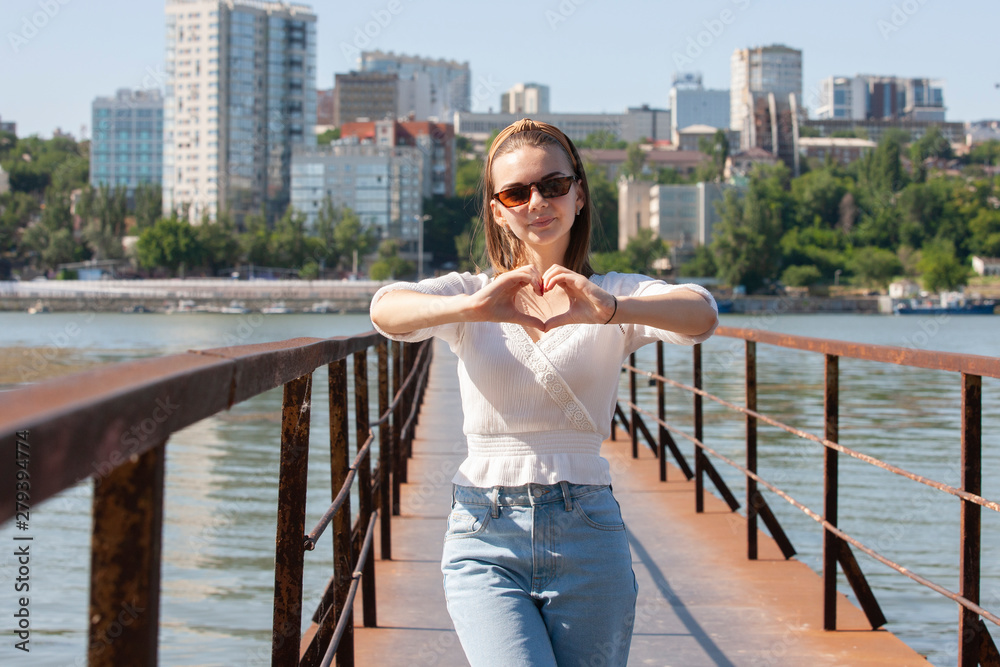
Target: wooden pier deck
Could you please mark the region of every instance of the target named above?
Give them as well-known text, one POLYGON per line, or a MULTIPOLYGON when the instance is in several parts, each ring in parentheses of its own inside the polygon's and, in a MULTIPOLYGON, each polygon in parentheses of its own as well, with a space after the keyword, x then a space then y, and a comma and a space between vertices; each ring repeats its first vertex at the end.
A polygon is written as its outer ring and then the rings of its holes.
MULTIPOLYGON (((683 481, 681 472, 671 468, 667 483, 660 482, 652 454, 643 447, 638 460, 632 460, 626 435, 617 440, 605 442, 601 453, 610 461, 615 490, 628 528, 639 591, 635 629, 629 665, 690 667, 707 666, 897 666, 930 664, 887 630, 871 631, 862 612, 843 595, 839 596, 838 631, 823 632, 821 579, 808 566, 794 559, 786 561, 773 541, 762 532, 759 537, 759 561, 746 560, 745 520, 708 493, 703 514, 694 513, 694 482, 683 481)), ((379 628, 360 628, 360 600, 356 607, 356 665, 448 667, 467 664, 446 610, 439 566, 446 519, 450 509, 450 480, 465 454, 455 356, 439 342, 409 464, 409 482, 401 488, 401 516, 392 518, 393 561, 376 561, 379 628)))

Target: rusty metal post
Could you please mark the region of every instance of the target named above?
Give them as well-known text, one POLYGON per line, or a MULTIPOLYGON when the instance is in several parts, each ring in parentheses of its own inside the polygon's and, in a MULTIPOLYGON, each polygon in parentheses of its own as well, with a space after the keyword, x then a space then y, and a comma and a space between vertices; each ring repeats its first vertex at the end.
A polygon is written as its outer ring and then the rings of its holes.
MULTIPOLYGON (((961 440, 962 490, 977 495, 981 495, 982 456, 981 439, 982 383, 981 376, 962 373, 962 435, 961 440)), ((981 507, 974 503, 962 500, 960 514, 960 594, 977 605, 980 600, 981 540, 981 507)), ((980 664, 980 633, 986 631, 976 613, 964 607, 960 607, 958 630, 959 642, 958 667, 975 667, 980 664)))
MULTIPOLYGON (((824 630, 836 630, 837 604, 836 592, 838 556, 841 546, 839 538, 828 531, 824 529, 823 542, 823 582, 824 630)), ((839 357, 827 354, 825 358, 824 437, 832 442, 838 442, 839 434, 839 357)), ((832 525, 837 526, 838 516, 838 452, 827 446, 824 450, 824 519, 832 525)))
MULTIPOLYGON (((356 428, 356 445, 359 450, 367 440, 371 432, 369 416, 369 389, 367 369, 367 349, 354 353, 354 385, 356 428)), ((372 517, 374 506, 371 469, 371 457, 370 452, 358 462, 358 486, 359 508, 358 524, 361 536, 365 535, 372 517)), ((374 557, 367 558, 362 575, 363 622, 365 627, 376 627, 376 611, 374 557)))
MULTIPOLYGON (((392 514, 397 517, 400 513, 400 488, 403 467, 402 445, 400 435, 403 423, 403 401, 399 399, 393 412, 391 438, 392 436, 391 454, 393 458, 392 491, 392 514)), ((392 393, 395 402, 399 397, 402 380, 402 343, 395 340, 392 344, 392 393)))
MULTIPOLYGON (((747 524, 747 558, 755 561, 758 557, 758 497, 757 482, 748 476, 746 482, 747 524)), ((745 381, 746 409, 753 411, 757 411, 757 369, 756 342, 747 340, 745 344, 745 381)), ((757 473, 757 418, 747 414, 746 419, 746 466, 748 471, 757 473)))
MULTIPOLYGON (((406 432, 401 436, 400 466, 398 470, 401 483, 408 483, 408 462, 411 452, 411 442, 413 435, 412 423, 408 428, 404 426, 406 432)), ((403 345, 402 376, 403 382, 409 377, 414 365, 414 344, 408 343, 403 345)), ((401 421, 405 423, 408 419, 413 405, 415 384, 409 383, 403 393, 402 410, 401 421)))
POLYGON ((278 499, 278 516, 276 538, 274 606, 272 644, 272 664, 279 666, 298 663, 301 632, 303 568, 310 415, 311 374, 306 374, 285 384, 283 398, 278 499))
MULTIPOLYGON (((347 478, 350 466, 347 367, 346 359, 340 359, 328 365, 332 498, 336 497, 347 478)), ((353 609, 345 606, 352 580, 353 570, 353 556, 351 514, 351 500, 349 494, 331 522, 333 545, 334 573, 334 608, 330 615, 330 635, 343 614, 353 615, 353 609)), ((354 644, 353 621, 349 619, 336 652, 337 665, 354 665, 354 644)))
POLYGON ((158 652, 165 444, 161 443, 139 456, 135 462, 127 461, 116 467, 104 479, 95 481, 93 500, 88 664, 97 667, 114 667, 118 665, 156 665, 158 652))
MULTIPOLYGON (((695 444, 695 489, 696 513, 702 513, 704 509, 704 476, 706 457, 700 446, 695 444)), ((699 443, 703 441, 703 429, 702 398, 700 394, 694 393, 694 437, 699 443)), ((700 343, 693 346, 693 386, 698 389, 702 389, 702 347, 700 343)))
MULTIPOLYGON (((637 404, 637 387, 636 372, 633 370, 629 370, 629 380, 630 400, 633 407, 630 410, 630 419, 629 430, 631 442, 632 459, 638 458, 638 441, 637 418, 638 412, 634 406, 637 404)), ((636 367, 636 355, 634 352, 630 354, 629 361, 630 366, 636 367)))
MULTIPOLYGON (((658 449, 660 481, 667 482, 666 446, 667 432, 663 425, 666 419, 665 410, 665 383, 661 380, 657 380, 657 411, 659 423, 658 436, 658 449)), ((664 361, 664 345, 663 341, 657 341, 656 345, 657 359, 657 375, 661 377, 665 377, 664 361)))
POLYGON ((391 494, 392 490, 391 421, 387 416, 389 401, 389 373, 388 345, 383 339, 377 346, 378 362, 378 409, 379 419, 384 419, 379 426, 379 460, 380 482, 379 506, 381 558, 385 560, 391 560, 391 494))

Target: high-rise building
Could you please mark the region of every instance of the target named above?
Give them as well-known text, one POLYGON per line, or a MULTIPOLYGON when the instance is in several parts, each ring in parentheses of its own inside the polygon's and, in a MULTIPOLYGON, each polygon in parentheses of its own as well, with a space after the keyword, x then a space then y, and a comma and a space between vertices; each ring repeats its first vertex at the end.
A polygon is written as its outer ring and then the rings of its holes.
POLYGON ((471 110, 471 75, 468 62, 461 63, 441 59, 437 60, 378 51, 362 52, 360 59, 360 71, 365 72, 379 72, 398 75, 399 91, 397 117, 412 117, 418 120, 436 119, 442 122, 451 122, 454 113, 471 110))
POLYGON ((113 97, 97 97, 92 104, 92 135, 90 151, 90 184, 95 187, 102 185, 125 187, 130 200, 139 183, 161 183, 163 174, 163 97, 158 89, 141 90, 119 89, 113 97))
POLYGON ((221 210, 229 211, 239 224, 245 215, 263 210, 272 219, 281 215, 289 203, 292 147, 315 145, 316 99, 316 14, 306 5, 256 0, 166 0, 166 70, 168 78, 164 109, 164 152, 163 211, 187 212, 189 219, 214 218, 221 210))
POLYGON ((518 83, 501 95, 500 112, 506 113, 534 115, 550 113, 550 92, 548 86, 532 83, 518 83))
POLYGON ((396 238, 406 242, 416 241, 420 215, 422 210, 424 153, 415 146, 388 146, 362 141, 355 135, 332 141, 330 145, 296 149, 293 155, 292 174, 292 206, 306 215, 307 224, 313 226, 327 196, 335 206, 351 208, 365 225, 373 226, 382 238, 396 238))
POLYGON ((394 73, 370 72, 335 73, 335 81, 333 111, 333 124, 338 127, 349 122, 393 119, 397 118, 398 95, 398 75, 394 73))
POLYGON ((675 75, 669 95, 671 115, 671 141, 679 146, 679 132, 694 125, 702 125, 720 129, 730 128, 730 91, 705 89, 700 74, 688 73, 675 75))
POLYGON ((730 113, 729 128, 741 133, 741 145, 744 149, 750 146, 751 127, 754 115, 755 100, 773 94, 779 105, 786 106, 791 95, 800 101, 802 94, 802 51, 782 45, 772 45, 734 50, 731 59, 730 113))
POLYGON ((10 121, 4 121, 0 120, 0 131, 9 132, 16 135, 16 122, 10 121))
POLYGON ((859 75, 854 77, 828 77, 821 82, 820 95, 820 104, 817 110, 817 119, 876 120, 945 121, 945 111, 943 85, 941 81, 925 78, 909 78, 867 75, 859 75))
POLYGON ((317 133, 322 132, 319 127, 325 128, 335 126, 334 117, 334 103, 335 93, 334 89, 321 89, 316 91, 317 102, 316 106, 317 114, 316 119, 317 133))

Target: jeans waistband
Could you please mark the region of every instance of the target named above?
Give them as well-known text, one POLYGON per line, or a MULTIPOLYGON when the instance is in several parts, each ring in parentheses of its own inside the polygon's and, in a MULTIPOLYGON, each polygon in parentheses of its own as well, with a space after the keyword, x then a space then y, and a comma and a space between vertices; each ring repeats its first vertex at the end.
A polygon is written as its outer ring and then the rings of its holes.
POLYGON ((557 502, 569 504, 572 499, 608 489, 609 485, 576 484, 561 482, 556 484, 531 484, 513 487, 496 486, 492 487, 477 487, 453 485, 453 500, 463 504, 478 505, 515 506, 530 506, 557 502))

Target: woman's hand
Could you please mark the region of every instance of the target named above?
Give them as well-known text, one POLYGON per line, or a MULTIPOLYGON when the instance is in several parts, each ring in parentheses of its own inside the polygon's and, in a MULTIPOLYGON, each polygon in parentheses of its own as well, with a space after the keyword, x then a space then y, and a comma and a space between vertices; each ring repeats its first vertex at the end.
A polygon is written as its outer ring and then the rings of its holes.
POLYGON ((568 324, 580 323, 603 324, 608 323, 616 311, 616 297, 597 286, 585 277, 560 265, 553 265, 547 270, 542 278, 542 289, 547 292, 558 286, 562 287, 570 301, 568 310, 551 318, 544 323, 544 332, 568 324))
POLYGON ((518 295, 525 286, 530 286, 537 295, 543 296, 542 278, 534 266, 526 265, 501 274, 495 278, 484 288, 473 295, 474 301, 468 320, 496 322, 508 322, 545 331, 546 323, 540 319, 517 309, 516 304, 518 295))

